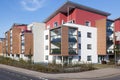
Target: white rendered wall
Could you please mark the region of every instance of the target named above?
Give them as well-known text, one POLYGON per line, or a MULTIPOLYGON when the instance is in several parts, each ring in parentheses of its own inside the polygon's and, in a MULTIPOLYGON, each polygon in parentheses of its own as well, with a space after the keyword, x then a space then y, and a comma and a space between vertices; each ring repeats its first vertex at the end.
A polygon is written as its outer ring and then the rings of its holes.
POLYGON ((26 61, 30 60, 28 58, 28 57, 23 54, 20 54, 20 59, 22 59, 26 61))
POLYGON ((49 30, 45 30, 44 33, 44 57, 43 55, 44 59, 44 62, 48 63, 49 61, 50 58, 51 60, 49 53, 50 44, 49 46, 50 37, 49 35, 51 35, 49 33, 51 32, 49 30), (48 39, 46 41, 46 35, 48 35, 48 39), (48 60, 45 59, 46 56, 48 56, 48 60), (46 50, 46 46, 48 46, 48 50, 46 50))
POLYGON ((44 62, 47 63, 52 63, 53 61, 53 55, 50 55, 50 41, 49 43, 50 39, 50 30, 49 29, 44 31, 44 62), (48 38, 47 41, 45 36, 48 35, 48 38), (48 56, 48 60, 45 59, 46 56, 48 56), (48 50, 46 50, 46 46, 48 46, 48 50))
POLYGON ((116 40, 116 41, 120 41, 120 32, 115 32, 116 40))
POLYGON ((43 23, 33 23, 32 27, 33 39, 33 62, 37 63, 44 62, 44 56, 43 58, 44 54, 44 36, 45 24, 43 23))
MULTIPOLYGON (((68 23, 64 24, 65 26, 76 27, 79 29, 77 30, 81 32, 81 40, 79 37, 78 42, 79 43, 81 43, 81 50, 78 50, 78 56, 82 55, 81 56, 81 61, 84 62, 90 62, 88 61, 87 60, 87 56, 91 56, 92 60, 93 61, 89 61, 93 63, 98 63, 98 59, 97 48, 97 28, 93 27, 91 27, 80 25, 68 23), (92 44, 92 49, 90 50, 87 49, 87 44, 92 44), (93 35, 92 36, 91 38, 87 38, 87 32, 89 32, 93 35)), ((73 58, 73 62, 77 61, 77 59, 75 59, 79 57, 75 56, 77 57, 74 56, 73 58)))

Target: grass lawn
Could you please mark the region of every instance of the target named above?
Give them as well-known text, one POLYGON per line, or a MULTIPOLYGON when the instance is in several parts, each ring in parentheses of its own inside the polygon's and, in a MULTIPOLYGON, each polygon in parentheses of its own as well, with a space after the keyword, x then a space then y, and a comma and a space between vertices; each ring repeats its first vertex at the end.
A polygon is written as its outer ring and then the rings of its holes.
POLYGON ((112 64, 113 65, 105 64, 94 64, 94 67, 98 69, 105 68, 114 68, 116 66, 112 64))

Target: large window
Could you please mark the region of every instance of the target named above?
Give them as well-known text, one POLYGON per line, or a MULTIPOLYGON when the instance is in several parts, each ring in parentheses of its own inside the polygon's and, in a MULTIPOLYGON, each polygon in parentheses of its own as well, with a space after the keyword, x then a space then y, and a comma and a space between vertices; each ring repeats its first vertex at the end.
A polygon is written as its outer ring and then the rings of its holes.
POLYGON ((50 31, 51 36, 50 34, 51 38, 51 46, 50 44, 51 48, 51 54, 60 54, 61 52, 61 28, 56 28, 58 29, 54 29, 50 31))
POLYGON ((77 54, 77 29, 75 28, 69 28, 69 33, 68 31, 69 37, 68 36, 69 39, 69 54, 77 54))

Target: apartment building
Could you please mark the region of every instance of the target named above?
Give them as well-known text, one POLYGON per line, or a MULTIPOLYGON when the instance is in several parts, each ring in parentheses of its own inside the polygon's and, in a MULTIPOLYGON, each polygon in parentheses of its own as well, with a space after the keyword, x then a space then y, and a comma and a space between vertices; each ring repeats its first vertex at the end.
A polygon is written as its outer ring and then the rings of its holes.
POLYGON ((5 50, 4 51, 5 47, 4 49, 5 42, 4 44, 5 41, 5 38, 0 38, 0 56, 3 56, 3 54, 5 50))
POLYGON ((21 58, 25 60, 28 60, 28 55, 31 54, 32 56, 33 52, 33 40, 31 31, 27 30, 27 25, 25 24, 14 24, 11 29, 6 32, 5 35, 6 41, 5 39, 6 43, 6 51, 5 55, 8 57, 18 60, 21 58))
MULTIPOLYGON (((45 23, 40 23, 34 22, 30 24, 29 23, 28 28, 32 30, 33 36, 33 62, 38 63, 44 63, 45 62, 44 59, 44 35, 45 27, 45 23)), ((49 43, 48 42, 48 44, 49 44, 49 43)), ((49 53, 48 52, 48 54, 49 54, 49 53)))
POLYGON ((33 49, 34 47, 33 56, 33 61, 36 63, 41 62, 45 63, 43 62, 49 63, 47 62, 64 63, 69 63, 88 62, 97 63, 102 61, 106 59, 106 54, 107 56, 106 49, 106 36, 107 16, 111 15, 110 14, 106 12, 95 9, 69 1, 64 4, 51 15, 43 22, 45 23, 33 23, 29 25, 29 29, 30 27, 32 29, 33 37, 33 45, 34 43, 33 49))
MULTIPOLYGON (((109 13, 98 10, 91 8, 75 3, 68 1, 70 2, 67 2, 58 9, 50 16, 45 20, 46 25, 46 29, 49 29, 50 34, 45 34, 48 35, 50 38, 50 44, 46 44, 47 47, 48 45, 48 52, 52 55, 54 56, 55 61, 68 63, 81 61, 84 62, 89 62, 96 63, 100 62, 106 58, 106 26, 107 16, 111 15, 109 13)), ((49 32, 45 32, 48 33, 49 33, 49 32)))
POLYGON ((114 42, 115 46, 115 52, 116 62, 117 60, 119 64, 120 62, 120 18, 118 18, 114 20, 115 30, 114 29, 115 35, 114 40, 115 38, 115 44, 114 42))
MULTIPOLYGON (((28 25, 24 24, 14 24, 10 30, 5 33, 5 49, 6 47, 5 54, 6 56, 17 60, 21 58, 24 60, 29 60, 30 55, 34 63, 49 63, 53 62, 63 64, 68 63, 66 64, 73 63, 81 63, 85 62, 96 63, 101 63, 102 61, 109 60, 109 58, 113 57, 114 55, 114 28, 117 33, 115 35, 119 34, 118 32, 120 31, 118 27, 116 29, 116 25, 118 25, 120 19, 116 19, 115 21, 107 19, 107 18, 110 14, 106 12, 92 8, 85 6, 69 1, 65 3, 52 14, 42 23, 40 23, 34 22, 28 25)), ((119 38, 118 36, 116 40, 119 38)))

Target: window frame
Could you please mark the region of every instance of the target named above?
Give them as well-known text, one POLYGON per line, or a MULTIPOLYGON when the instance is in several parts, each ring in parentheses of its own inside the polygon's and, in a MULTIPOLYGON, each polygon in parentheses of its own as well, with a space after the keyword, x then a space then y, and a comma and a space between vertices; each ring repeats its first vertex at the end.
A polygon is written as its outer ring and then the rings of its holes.
POLYGON ((81 50, 81 43, 79 43, 78 46, 79 50, 81 50))
POLYGON ((45 60, 48 60, 49 58, 49 56, 47 54, 45 57, 45 60))
POLYGON ((92 56, 90 55, 87 56, 87 61, 92 61, 92 56))
POLYGON ((89 26, 91 26, 91 22, 89 21, 85 21, 85 26, 91 27, 89 26))
POLYGON ((92 49, 92 44, 87 44, 87 49, 90 50, 92 49))
POLYGON ((45 50, 48 50, 48 45, 46 45, 45 48, 45 50))
POLYGON ((54 22, 53 26, 54 24, 54 27, 58 27, 58 22, 56 22, 58 21, 54 22))
POLYGON ((92 38, 92 33, 91 32, 87 32, 87 38, 92 38))
POLYGON ((81 37, 81 31, 78 31, 78 37, 81 37))
POLYGON ((45 35, 45 40, 48 40, 48 35, 45 35))

